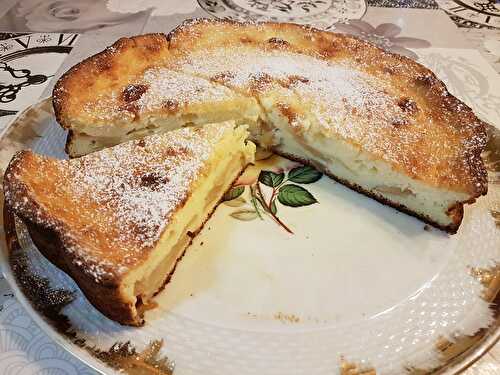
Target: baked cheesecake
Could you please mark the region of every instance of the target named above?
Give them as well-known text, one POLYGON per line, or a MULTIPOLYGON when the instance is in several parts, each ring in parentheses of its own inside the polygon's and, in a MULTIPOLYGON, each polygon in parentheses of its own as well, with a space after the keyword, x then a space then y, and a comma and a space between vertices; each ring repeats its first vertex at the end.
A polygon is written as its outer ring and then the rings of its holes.
POLYGON ((23 151, 14 156, 5 174, 4 185, 6 208, 24 221, 38 249, 50 260, 73 278, 91 303, 106 316, 122 324, 142 325, 145 310, 151 307, 153 296, 165 285, 177 262, 224 195, 248 164, 254 161, 255 145, 247 141, 248 133, 245 126, 237 126, 232 121, 197 127, 188 127, 160 135, 154 135, 124 143, 77 159, 59 160, 23 151))
POLYGON ((187 126, 233 120, 252 124, 257 121, 259 110, 256 100, 236 93, 223 86, 214 84, 206 80, 160 67, 152 67, 145 71, 118 93, 112 90, 108 90, 94 97, 84 105, 82 114, 71 130, 67 147, 68 153, 72 156, 79 156, 132 139, 138 139, 148 135, 162 133, 187 126), (93 121, 97 117, 99 121, 93 121))
MULTIPOLYGON (((231 118, 239 123, 248 123, 252 139, 262 146, 284 156, 315 166, 328 175, 350 187, 451 233, 456 232, 462 220, 464 203, 471 203, 487 192, 486 172, 480 154, 486 143, 485 127, 468 106, 450 94, 443 83, 428 69, 408 58, 387 52, 356 38, 292 24, 272 23, 245 23, 200 19, 184 23, 168 35, 154 34, 121 40, 103 52, 84 61, 66 73, 54 88, 54 107, 59 124, 70 130, 68 152, 74 156, 137 136, 191 124, 189 118, 195 110, 188 109, 195 103, 205 103, 220 117, 231 118), (208 89, 178 95, 180 84, 155 84, 162 80, 175 81, 176 77, 188 77, 208 89), (219 93, 241 103, 234 111, 228 102, 221 103, 219 93), (125 105, 124 98, 134 85, 142 87, 125 105), (165 109, 165 104, 176 97, 184 104, 165 109), (155 82, 149 79, 152 70, 159 73, 155 82), (94 147, 75 147, 86 142, 94 142, 94 147), (130 55, 140 60, 137 65, 131 62, 130 55), (150 127, 152 110, 156 119, 150 127), (144 52, 135 57, 136 50, 144 52)), ((210 123, 212 119, 207 113, 197 109, 196 124, 210 123)))
POLYGON ((132 38, 122 38, 111 47, 72 68, 73 73, 64 75, 57 83, 55 100, 56 116, 61 124, 71 118, 71 125, 66 148, 68 154, 73 157, 79 156, 132 139, 136 139, 155 133, 161 133, 186 126, 244 119, 246 124, 257 122, 259 110, 255 99, 240 95, 224 87, 190 75, 168 69, 157 62, 167 63, 168 51, 165 35, 146 35, 132 38))

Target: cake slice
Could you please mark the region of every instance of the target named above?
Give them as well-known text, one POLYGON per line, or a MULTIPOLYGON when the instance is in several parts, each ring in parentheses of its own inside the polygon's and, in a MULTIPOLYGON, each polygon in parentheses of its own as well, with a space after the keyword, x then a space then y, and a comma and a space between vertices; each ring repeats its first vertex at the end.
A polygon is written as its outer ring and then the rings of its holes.
POLYGON ((177 262, 223 196, 247 165, 254 160, 255 146, 246 140, 248 133, 245 126, 236 126, 233 121, 197 127, 191 127, 132 141, 76 159, 58 160, 23 151, 14 156, 5 174, 4 185, 6 207, 25 222, 36 245, 43 254, 75 280, 90 302, 106 316, 123 324, 142 325, 144 311, 151 306, 153 297, 167 281, 177 262))
POLYGON ((54 106, 57 119, 69 132, 66 150, 71 157, 76 157, 132 139, 136 139, 155 133, 162 133, 185 126, 234 120, 238 123, 252 124, 257 121, 259 113, 258 105, 254 98, 239 94, 221 85, 168 68, 171 59, 166 38, 161 33, 120 39, 113 46, 75 66, 57 82, 54 92, 54 106))
POLYGON ((79 156, 132 139, 136 139, 153 134, 164 133, 181 127, 234 120, 238 123, 254 124, 258 119, 259 111, 256 99, 238 94, 221 85, 196 77, 162 67, 151 67, 132 80, 130 76, 121 86, 111 88, 94 96, 84 104, 77 120, 73 121, 67 144, 67 153, 73 157, 79 156))
MULTIPOLYGON (((135 126, 148 133, 149 113, 143 103, 150 89, 159 97, 175 98, 177 91, 164 84, 160 91, 149 85, 128 104, 138 109, 133 117, 103 122, 100 104, 91 101, 94 96, 105 97, 109 91, 115 93, 105 108, 119 108, 128 83, 145 81, 152 67, 161 70, 166 77, 189 77, 198 82, 249 101, 235 112, 218 103, 210 90, 191 95, 188 102, 209 103, 211 110, 240 122, 248 122, 253 141, 282 155, 315 166, 330 176, 362 193, 417 217, 450 233, 456 232, 462 220, 464 203, 472 203, 487 192, 486 172, 480 155, 486 143, 485 127, 468 106, 450 94, 443 83, 427 68, 407 58, 386 52, 368 43, 343 34, 336 34, 293 24, 271 23, 244 23, 200 19, 186 22, 166 36, 155 34, 126 39, 102 53, 90 58, 68 72, 58 83, 54 91, 54 106, 59 123, 84 139, 86 133, 97 145, 105 138, 98 129, 117 134, 112 142, 119 142, 128 136, 126 130, 135 126), (155 52, 147 55, 148 67, 141 70, 131 66, 127 53, 149 43, 156 45, 155 52), (133 74, 117 75, 114 71, 133 69, 133 74), (93 91, 78 84, 86 80, 93 91), (97 65, 107 67, 97 71, 91 70, 97 65), (129 44, 135 47, 120 48, 129 44)), ((187 106, 178 106, 175 115, 179 119, 174 126, 166 125, 165 129, 183 125, 183 113, 190 113, 187 106)), ((173 114, 162 112, 157 115, 168 124, 173 114)), ((197 123, 205 123, 205 116, 200 116, 197 123)))

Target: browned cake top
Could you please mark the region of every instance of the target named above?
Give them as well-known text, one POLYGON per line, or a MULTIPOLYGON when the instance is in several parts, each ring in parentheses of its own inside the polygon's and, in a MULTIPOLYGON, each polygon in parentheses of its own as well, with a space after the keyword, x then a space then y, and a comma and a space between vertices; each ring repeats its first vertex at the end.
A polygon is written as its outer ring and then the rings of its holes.
POLYGON ((173 114, 187 105, 218 102, 233 98, 237 96, 224 86, 214 84, 206 80, 161 67, 153 67, 146 70, 138 77, 127 85, 124 89, 107 91, 96 94, 92 100, 87 101, 83 107, 83 115, 92 120, 98 118, 103 121, 123 121, 124 118, 139 119, 141 115, 148 113, 158 113, 173 114))
MULTIPOLYGON (((72 127, 71 120, 85 112, 85 119, 92 121, 92 108, 84 105, 89 102, 88 95, 116 90, 125 92, 131 82, 144 81, 153 66, 204 79, 212 84, 220 84, 238 93, 256 97, 260 102, 273 95, 277 105, 292 123, 294 132, 298 134, 313 130, 327 137, 339 137, 373 155, 373 159, 382 159, 390 163, 394 169, 433 186, 478 196, 486 192, 486 174, 480 155, 486 140, 484 125, 473 113, 470 108, 450 94, 444 85, 431 71, 410 59, 386 52, 370 44, 349 36, 320 31, 315 29, 291 24, 269 23, 242 23, 202 19, 187 22, 176 29, 165 38, 157 34, 121 40, 111 49, 84 62, 69 72, 58 84, 54 92, 56 113, 63 126, 72 127), (319 128, 309 130, 308 117, 314 117, 319 128), (130 57, 140 60, 137 66, 131 63, 130 57), (158 48, 148 54, 153 44, 158 48), (127 74, 116 74, 125 69, 127 74)), ((145 85, 143 92, 124 107, 119 99, 114 106, 125 113, 135 104, 140 105, 148 96, 148 90, 156 91, 154 97, 172 97, 172 90, 167 84, 160 87, 145 85)), ((133 114, 135 120, 140 119, 140 111, 133 114)))
POLYGON ((477 196, 486 193, 486 174, 480 154, 486 143, 484 124, 476 117, 470 108, 448 92, 445 86, 430 70, 408 58, 383 51, 372 45, 349 36, 321 31, 296 25, 269 23, 246 24, 195 20, 180 26, 169 35, 170 52, 177 57, 170 59, 169 66, 221 83, 238 91, 254 95, 262 101, 271 96, 292 125, 295 134, 319 133, 326 137, 338 137, 373 155, 374 159, 382 159, 390 163, 397 170, 431 185, 477 196), (316 128, 311 127, 311 120, 315 120, 316 128))
POLYGON ((160 136, 151 136, 141 140, 129 142, 76 159, 60 160, 39 156, 28 151, 19 152, 12 161, 5 175, 4 188, 7 204, 25 219, 53 229, 59 234, 77 265, 85 266, 84 270, 98 281, 122 275, 130 268, 145 259, 176 212, 189 196, 193 181, 206 171, 206 162, 216 144, 231 124, 208 126, 201 129, 186 128, 160 136))
MULTIPOLYGON (((150 34, 131 38, 124 38, 120 39, 104 51, 78 64, 71 69, 71 74, 66 74, 58 81, 54 90, 53 101, 56 117, 61 125, 70 127, 68 118, 83 114, 86 108, 93 103, 97 103, 96 98, 101 97, 105 99, 114 95, 116 111, 126 118, 134 117, 135 109, 130 103, 131 99, 144 92, 140 90, 126 89, 131 82, 131 77, 135 77, 138 73, 150 68, 157 66, 159 61, 168 53, 168 47, 165 36, 161 34, 150 34)), ((93 117, 98 119, 104 114, 97 111, 93 117)), ((109 114, 103 116, 109 118, 109 114)))

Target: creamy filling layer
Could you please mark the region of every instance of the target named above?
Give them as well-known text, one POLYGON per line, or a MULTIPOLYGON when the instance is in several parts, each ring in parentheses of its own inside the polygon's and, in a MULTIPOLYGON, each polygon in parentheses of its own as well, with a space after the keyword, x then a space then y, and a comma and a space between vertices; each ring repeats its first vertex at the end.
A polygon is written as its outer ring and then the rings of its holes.
MULTIPOLYGON (((411 178, 392 169, 390 165, 383 161, 374 159, 367 153, 338 138, 326 138, 321 134, 313 131, 314 126, 302 125, 310 130, 299 135, 292 132, 288 119, 281 114, 280 110, 270 105, 265 104, 266 122, 260 120, 250 126, 251 138, 263 146, 312 162, 320 169, 346 181, 353 183, 378 196, 405 207, 417 213, 430 217, 434 221, 444 226, 451 224, 453 219, 448 215, 448 210, 458 202, 462 202, 468 200, 468 194, 435 188, 411 178)), ((167 126, 160 126, 152 128, 148 128, 117 138, 111 138, 103 137, 97 138, 79 134, 75 136, 71 146, 74 154, 81 155, 120 143, 132 138, 138 138, 154 133, 163 133, 173 129, 167 126)), ((188 123, 178 126, 187 126, 192 125, 188 123)))
POLYGON ((247 165, 254 161, 255 145, 250 142, 246 142, 247 132, 240 126, 235 132, 235 136, 227 138, 220 142, 207 164, 211 168, 203 172, 203 176, 194 183, 190 196, 183 207, 178 210, 149 257, 142 265, 132 270, 126 275, 122 284, 122 292, 139 317, 147 309, 151 299, 162 287, 175 266, 176 262, 190 242, 193 236, 199 230, 233 182, 247 165))
POLYGON ((190 103, 182 105, 177 109, 173 109, 172 112, 154 111, 149 111, 139 112, 135 117, 128 113, 119 118, 100 120, 90 122, 85 119, 80 119, 76 118, 72 120, 71 129, 78 133, 94 137, 115 138, 121 138, 131 133, 143 131, 160 127, 165 127, 171 130, 176 129, 183 126, 187 123, 197 124, 216 123, 231 120, 247 123, 255 123, 259 117, 260 109, 255 99, 251 97, 242 97, 238 98, 202 103, 190 103))
POLYGON ((310 126, 308 131, 300 135, 293 133, 287 119, 275 108, 266 108, 268 117, 278 130, 279 143, 273 148, 279 152, 312 162, 320 169, 340 179, 359 186, 377 196, 403 206, 415 212, 431 218, 435 222, 445 226, 452 223, 452 219, 448 214, 448 210, 457 203, 468 199, 468 194, 435 188, 396 171, 387 163, 377 159, 339 138, 325 137, 320 132, 314 132, 314 126, 310 126))
MULTIPOLYGON (((250 138, 264 147, 310 161, 323 170, 341 179, 357 185, 375 195, 427 217, 444 226, 452 224, 452 215, 449 215, 449 209, 459 202, 467 201, 469 197, 467 193, 450 191, 449 189, 439 189, 411 178, 404 174, 393 170, 390 164, 375 158, 339 138, 323 136, 321 132, 314 130, 318 128, 313 112, 306 120, 301 119, 300 135, 292 131, 293 127, 288 119, 278 107, 281 101, 292 101, 297 110, 302 107, 295 96, 285 96, 279 89, 260 96, 250 111, 229 111, 225 106, 218 108, 219 112, 225 112, 224 118, 229 117, 240 120, 251 117, 250 126, 250 138)), ((188 121, 182 117, 174 118, 167 116, 151 120, 152 125, 115 137, 93 137, 82 134, 75 134, 69 146, 71 156, 86 154, 134 138, 139 138, 149 134, 166 132, 179 127, 211 122, 209 117, 201 116, 194 121, 188 121)))
MULTIPOLYGON (((177 116, 158 115, 145 116, 139 121, 133 122, 136 126, 126 131, 131 126, 109 126, 101 132, 90 129, 88 133, 74 131, 68 146, 68 150, 71 157, 78 157, 134 139, 139 139, 154 134, 161 134, 187 126, 200 125, 223 122, 230 120, 234 120, 236 124, 247 124, 254 140, 258 136, 257 131, 261 128, 257 125, 259 110, 257 107, 250 106, 246 107, 235 106, 231 111, 227 109, 215 111, 208 113, 188 113, 177 116)), ((77 125, 74 129, 86 130, 86 127, 77 125)))

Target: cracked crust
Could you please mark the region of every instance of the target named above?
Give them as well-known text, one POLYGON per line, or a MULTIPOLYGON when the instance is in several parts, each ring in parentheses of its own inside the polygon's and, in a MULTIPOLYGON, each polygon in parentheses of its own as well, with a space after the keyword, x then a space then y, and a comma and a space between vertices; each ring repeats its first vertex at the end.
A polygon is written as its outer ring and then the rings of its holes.
POLYGON ((85 59, 67 71, 57 82, 53 91, 53 105, 56 119, 61 126, 67 129, 71 129, 70 117, 78 115, 84 105, 99 93, 119 84, 119 77, 129 77, 159 63, 168 53, 168 44, 166 36, 160 33, 143 35, 120 39, 103 51, 85 59), (124 59, 134 63, 132 64, 123 64, 124 59))
MULTIPOLYGON (((51 262, 62 270, 74 280, 92 305, 105 315, 111 319, 125 325, 138 326, 142 326, 145 322, 142 316, 134 316, 132 307, 127 304, 120 290, 120 280, 116 279, 109 279, 105 281, 98 282, 92 277, 82 272, 80 268, 75 266, 72 258, 68 256, 68 251, 62 239, 64 234, 49 227, 33 221, 28 217, 21 215, 22 220, 26 225, 32 239, 39 251, 51 262)), ((162 286, 155 294, 160 293, 167 285, 170 281, 178 264, 183 258, 195 237, 202 230, 206 223, 214 213, 223 198, 223 196, 220 201, 207 216, 201 227, 193 235, 176 260, 174 266, 167 276, 162 286)), ((14 211, 9 205, 5 205, 4 210, 4 223, 13 223, 14 213, 20 214, 14 211)), ((233 181, 237 181, 241 174, 233 181)), ((227 190, 231 190, 232 184, 227 190)), ((49 219, 45 215, 44 219, 49 219)))

